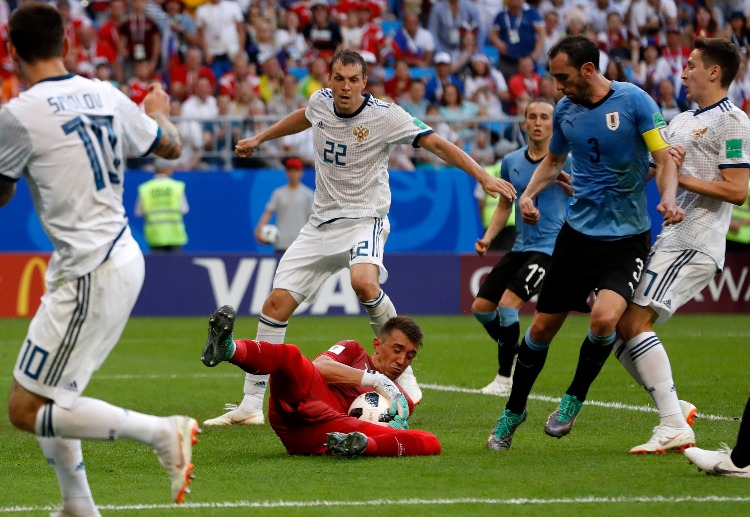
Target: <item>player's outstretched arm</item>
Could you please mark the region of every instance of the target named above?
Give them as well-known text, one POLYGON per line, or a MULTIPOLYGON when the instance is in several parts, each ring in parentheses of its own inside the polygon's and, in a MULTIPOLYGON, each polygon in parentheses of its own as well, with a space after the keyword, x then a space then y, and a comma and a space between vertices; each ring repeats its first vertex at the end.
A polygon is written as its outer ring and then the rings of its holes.
POLYGON ((0 208, 8 204, 14 196, 16 191, 16 182, 8 181, 0 177, 0 208))
POLYGON ((181 151, 181 142, 178 130, 168 118, 170 110, 169 101, 169 96, 163 89, 159 83, 155 82, 149 85, 147 94, 143 101, 143 106, 146 113, 157 122, 161 130, 161 137, 152 153, 166 159, 174 159, 179 158, 181 151))
POLYGON ((513 205, 510 201, 505 198, 501 198, 494 212, 490 222, 482 238, 477 240, 475 244, 475 250, 479 256, 485 256, 492 241, 505 226, 509 218, 513 205))
POLYGON ((305 108, 293 112, 260 133, 251 137, 238 141, 235 148, 235 152, 238 157, 244 158, 252 156, 256 149, 264 142, 304 131, 309 128, 311 124, 305 115, 305 108))
POLYGON ((458 147, 435 133, 431 133, 423 137, 419 140, 419 146, 431 152, 449 164, 453 166, 461 169, 474 178, 481 184, 484 192, 494 197, 499 195, 511 201, 516 198, 516 191, 512 184, 504 180, 492 176, 478 164, 466 153, 458 147))

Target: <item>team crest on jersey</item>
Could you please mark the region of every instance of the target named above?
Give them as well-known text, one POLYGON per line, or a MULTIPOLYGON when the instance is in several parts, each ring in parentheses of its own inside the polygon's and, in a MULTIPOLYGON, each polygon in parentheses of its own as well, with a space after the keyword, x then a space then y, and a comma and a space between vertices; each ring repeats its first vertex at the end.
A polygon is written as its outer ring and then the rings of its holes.
POLYGON ((619 127, 620 123, 619 112, 611 112, 606 114, 606 121, 608 129, 612 131, 616 131, 619 127))
POLYGON ((696 141, 702 138, 706 135, 708 131, 708 127, 706 126, 696 126, 692 131, 692 138, 695 142, 696 141))
POLYGON ((363 143, 369 137, 370 129, 363 125, 360 125, 353 128, 353 133, 355 140, 359 143, 363 143))

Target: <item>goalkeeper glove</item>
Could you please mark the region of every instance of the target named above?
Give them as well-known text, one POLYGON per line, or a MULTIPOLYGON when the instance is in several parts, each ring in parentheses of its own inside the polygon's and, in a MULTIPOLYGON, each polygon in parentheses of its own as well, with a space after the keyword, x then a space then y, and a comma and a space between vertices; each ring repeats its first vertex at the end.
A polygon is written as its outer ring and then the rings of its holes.
POLYGON ((405 396, 395 384, 395 383, 382 373, 368 371, 364 374, 362 384, 372 386, 378 394, 388 399, 391 403, 389 414, 393 419, 400 418, 401 425, 405 424, 409 416, 409 407, 405 396))

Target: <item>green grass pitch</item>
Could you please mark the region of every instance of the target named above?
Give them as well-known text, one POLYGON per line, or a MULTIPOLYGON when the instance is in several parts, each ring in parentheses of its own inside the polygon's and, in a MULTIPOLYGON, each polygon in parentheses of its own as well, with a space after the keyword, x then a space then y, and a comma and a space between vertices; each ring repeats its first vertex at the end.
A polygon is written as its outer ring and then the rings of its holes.
MULTIPOLYGON (((195 479, 186 506, 170 506, 167 476, 146 446, 128 441, 83 443, 90 484, 103 515, 261 515, 506 515, 703 515, 750 515, 750 480, 710 477, 698 472, 680 453, 660 456, 630 456, 629 448, 647 440, 659 417, 648 409, 652 399, 639 389, 614 358, 610 358, 595 385, 571 435, 557 441, 543 434, 543 424, 572 378, 579 347, 586 331, 587 318, 571 316, 557 337, 529 402, 529 417, 516 434, 511 451, 488 451, 484 444, 504 404, 504 398, 482 395, 476 391, 491 380, 496 370, 496 349, 475 319, 468 316, 417 317, 427 334, 425 345, 413 364, 425 397, 410 421, 412 428, 430 430, 442 440, 442 456, 419 458, 381 458, 289 457, 268 425, 238 428, 205 428, 194 451, 195 479)), ((186 413, 201 421, 221 413, 225 402, 240 402, 244 374, 237 368, 226 363, 209 370, 199 361, 207 326, 205 318, 134 318, 129 323, 121 341, 89 386, 85 394, 131 409, 161 415, 186 413)), ((750 316, 679 316, 657 329, 671 357, 680 397, 692 401, 703 415, 695 427, 699 447, 714 448, 722 441, 734 445, 740 416, 750 389, 747 364, 750 316)), ((60 498, 54 474, 44 461, 34 437, 11 428, 4 408, 0 419, 0 515, 48 515, 60 498)), ((300 317, 292 319, 286 339, 312 358, 338 339, 355 338, 371 349, 371 336, 366 317, 300 317)), ((6 397, 11 383, 13 365, 29 321, 4 319, 0 323, 0 391, 6 397)), ((234 337, 254 338, 256 317, 239 317, 234 337)), ((520 325, 524 331, 530 319, 524 317, 520 325)))

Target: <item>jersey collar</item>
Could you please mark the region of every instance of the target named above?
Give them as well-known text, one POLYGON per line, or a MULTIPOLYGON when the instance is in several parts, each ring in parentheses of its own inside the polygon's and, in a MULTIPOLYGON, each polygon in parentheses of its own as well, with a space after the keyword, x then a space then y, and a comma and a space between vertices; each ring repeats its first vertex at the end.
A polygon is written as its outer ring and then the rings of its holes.
POLYGON ((364 96, 364 100, 360 107, 356 111, 351 114, 341 114, 336 111, 335 102, 333 106, 335 115, 340 118, 352 118, 356 116, 363 111, 369 102, 371 94, 367 93, 364 96))
POLYGON ((48 77, 37 81, 37 84, 42 82, 53 81, 60 81, 69 79, 75 76, 75 74, 71 73, 70 73, 62 75, 48 77))
MULTIPOLYGON (((729 98, 725 97, 718 102, 704 108, 695 110, 694 113, 694 117, 704 112, 708 111, 721 105, 724 105, 723 108, 729 108, 729 98)), ((727 111, 727 109, 722 109, 722 111, 727 111)))

